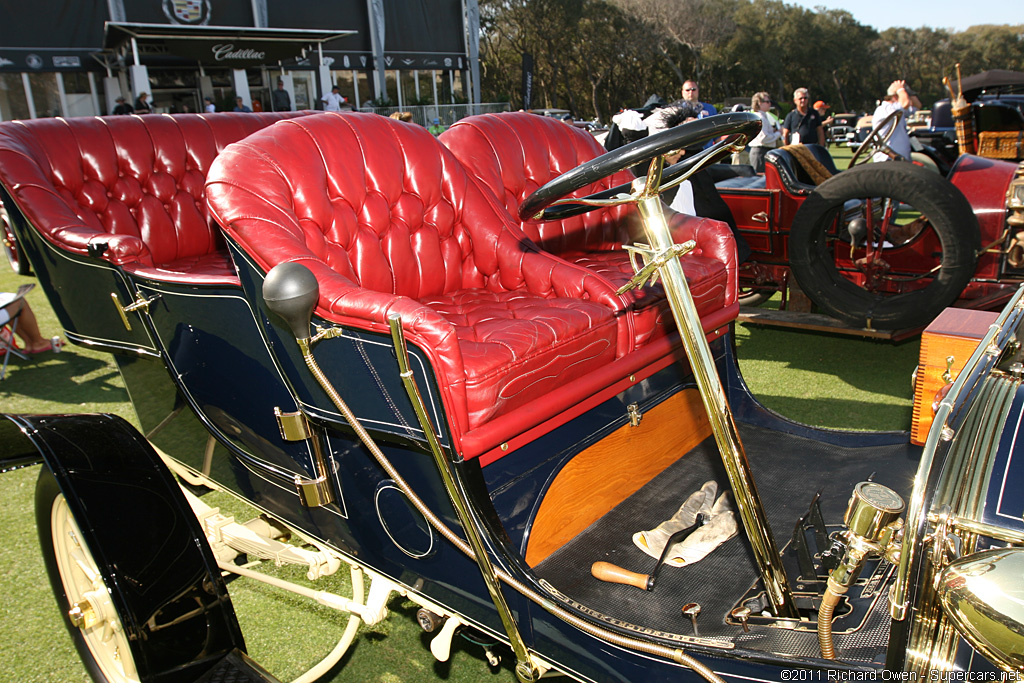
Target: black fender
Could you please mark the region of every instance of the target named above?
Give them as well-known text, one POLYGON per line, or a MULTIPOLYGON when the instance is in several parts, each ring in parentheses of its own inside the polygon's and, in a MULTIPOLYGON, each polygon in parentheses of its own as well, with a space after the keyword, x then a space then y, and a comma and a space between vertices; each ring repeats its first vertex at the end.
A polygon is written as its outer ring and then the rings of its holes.
MULTIPOLYGON (((0 415, 0 470, 42 461, 63 495, 102 574, 123 625, 142 681, 165 683, 196 681, 212 668, 245 651, 244 641, 224 582, 199 523, 173 477, 146 439, 126 421, 114 415, 83 415, 18 416, 0 415)), ((81 640, 67 615, 67 601, 61 581, 53 570, 50 579, 66 625, 78 645, 81 640)), ((42 544, 53 544, 40 531, 42 544)), ((41 481, 50 477, 43 471, 41 481)))

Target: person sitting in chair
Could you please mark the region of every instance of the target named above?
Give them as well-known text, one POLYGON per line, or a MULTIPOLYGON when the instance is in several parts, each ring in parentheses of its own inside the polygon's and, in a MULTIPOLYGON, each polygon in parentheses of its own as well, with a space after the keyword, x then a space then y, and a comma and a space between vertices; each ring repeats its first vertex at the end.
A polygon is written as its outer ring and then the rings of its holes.
POLYGON ((35 315, 26 299, 14 293, 0 292, 0 327, 5 326, 17 316, 17 322, 15 334, 22 340, 24 347, 20 351, 27 354, 36 354, 56 350, 51 339, 42 336, 35 315))

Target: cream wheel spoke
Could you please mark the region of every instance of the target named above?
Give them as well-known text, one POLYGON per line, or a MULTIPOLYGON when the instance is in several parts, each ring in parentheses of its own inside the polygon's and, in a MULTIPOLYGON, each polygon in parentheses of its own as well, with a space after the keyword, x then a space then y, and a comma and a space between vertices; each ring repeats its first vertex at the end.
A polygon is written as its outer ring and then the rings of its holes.
POLYGON ((53 501, 51 516, 53 548, 58 570, 69 605, 68 616, 88 648, 99 670, 109 683, 137 683, 139 679, 119 614, 101 572, 84 540, 66 501, 61 495, 53 501))

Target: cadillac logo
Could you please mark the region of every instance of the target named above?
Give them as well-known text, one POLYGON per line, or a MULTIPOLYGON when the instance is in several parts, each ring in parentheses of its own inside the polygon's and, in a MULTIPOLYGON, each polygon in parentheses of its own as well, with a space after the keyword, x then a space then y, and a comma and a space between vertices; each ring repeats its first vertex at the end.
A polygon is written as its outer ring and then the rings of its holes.
POLYGON ((215 60, 219 61, 234 60, 263 61, 266 57, 266 52, 247 48, 236 49, 234 44, 216 44, 211 49, 215 60))
POLYGON ((162 0, 163 12, 172 23, 186 25, 208 25, 211 15, 211 0, 162 0))

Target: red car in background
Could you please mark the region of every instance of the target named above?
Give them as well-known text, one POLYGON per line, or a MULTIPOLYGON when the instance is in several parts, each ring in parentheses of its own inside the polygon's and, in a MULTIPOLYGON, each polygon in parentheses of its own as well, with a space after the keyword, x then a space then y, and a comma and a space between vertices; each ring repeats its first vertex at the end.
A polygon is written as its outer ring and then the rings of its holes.
POLYGON ((854 327, 893 330, 925 326, 947 305, 987 309, 1000 306, 1024 279, 1024 166, 1015 162, 961 154, 946 176, 904 160, 855 165, 886 143, 873 135, 856 152, 850 170, 838 171, 826 149, 815 145, 780 148, 767 153, 765 175, 725 179, 715 184, 753 253, 739 272, 746 305, 755 305, 781 291, 785 308, 796 285, 822 312, 854 327))

